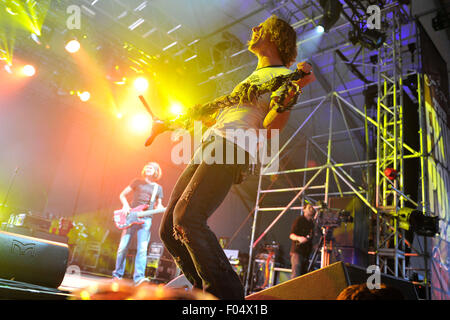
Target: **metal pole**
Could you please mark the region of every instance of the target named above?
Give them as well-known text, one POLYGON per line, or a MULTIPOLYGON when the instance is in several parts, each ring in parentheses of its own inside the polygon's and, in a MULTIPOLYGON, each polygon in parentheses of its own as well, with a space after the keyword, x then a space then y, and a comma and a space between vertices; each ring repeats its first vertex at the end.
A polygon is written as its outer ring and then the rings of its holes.
POLYGON ((253 246, 256 230, 256 226, 258 213, 259 205, 259 199, 262 181, 262 176, 260 173, 259 177, 258 188, 256 203, 256 204, 254 212, 254 217, 253 221, 251 237, 249 251, 249 256, 247 272, 244 290, 246 296, 249 292, 250 280, 252 276, 252 270, 253 250, 254 246, 253 246))
POLYGON ((283 210, 273 221, 260 236, 253 244, 253 249, 259 242, 275 224, 281 217, 292 205, 298 198, 302 194, 322 171, 327 166, 323 166, 308 182, 301 191, 296 194, 296 195, 290 202, 283 210))

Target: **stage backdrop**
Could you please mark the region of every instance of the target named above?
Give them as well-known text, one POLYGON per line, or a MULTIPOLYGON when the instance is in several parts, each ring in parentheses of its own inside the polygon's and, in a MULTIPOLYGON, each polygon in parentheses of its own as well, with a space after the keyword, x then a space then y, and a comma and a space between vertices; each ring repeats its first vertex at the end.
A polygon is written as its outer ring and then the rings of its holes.
POLYGON ((422 63, 424 78, 424 90, 426 142, 426 152, 429 153, 427 173, 428 177, 428 196, 430 203, 430 210, 433 215, 438 215, 440 219, 439 226, 440 235, 431 240, 432 251, 431 269, 432 299, 450 299, 450 279, 449 275, 450 261, 450 210, 449 206, 450 190, 450 170, 449 166, 450 146, 449 116, 448 83, 447 65, 426 33, 420 25, 420 34, 422 53, 422 63))

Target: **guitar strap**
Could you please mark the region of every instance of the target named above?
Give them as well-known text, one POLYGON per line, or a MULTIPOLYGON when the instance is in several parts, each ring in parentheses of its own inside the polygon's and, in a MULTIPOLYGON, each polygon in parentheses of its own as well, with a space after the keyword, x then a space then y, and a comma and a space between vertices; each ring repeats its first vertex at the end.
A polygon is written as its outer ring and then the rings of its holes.
POLYGON ((154 207, 154 203, 156 196, 158 188, 158 184, 157 183, 153 183, 153 189, 152 196, 150 202, 152 204, 152 208, 151 209, 155 208, 154 207))

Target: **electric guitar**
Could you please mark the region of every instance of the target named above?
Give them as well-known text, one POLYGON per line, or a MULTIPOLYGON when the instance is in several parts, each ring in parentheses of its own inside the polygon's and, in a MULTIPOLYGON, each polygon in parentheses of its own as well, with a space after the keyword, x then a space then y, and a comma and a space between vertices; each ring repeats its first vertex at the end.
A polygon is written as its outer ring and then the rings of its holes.
MULTIPOLYGON (((245 83, 239 87, 236 92, 220 97, 209 103, 201 105, 197 105, 187 110, 185 114, 173 120, 163 120, 156 118, 142 95, 139 97, 144 106, 150 114, 153 120, 152 131, 145 143, 146 147, 151 145, 156 137, 163 132, 169 130, 175 130, 180 127, 188 130, 193 127, 193 120, 200 120, 208 126, 214 125, 216 115, 221 109, 234 106, 245 102, 249 102, 261 95, 268 92, 280 91, 277 97, 271 97, 271 109, 264 120, 264 128, 276 128, 282 123, 269 126, 279 114, 289 110, 296 103, 299 96, 302 92, 302 88, 316 79, 312 72, 312 66, 308 63, 304 62, 297 64, 297 69, 293 72, 286 75, 280 75, 264 83, 256 85, 245 83), (309 74, 310 78, 306 78, 309 74)), ((285 123, 289 117, 284 117, 280 121, 285 123)))
POLYGON ((113 218, 117 228, 121 230, 126 229, 130 227, 135 224, 142 224, 146 222, 142 218, 151 216, 151 215, 164 212, 167 208, 162 208, 147 210, 150 206, 145 204, 136 207, 132 209, 128 215, 121 209, 114 211, 114 216, 113 218))

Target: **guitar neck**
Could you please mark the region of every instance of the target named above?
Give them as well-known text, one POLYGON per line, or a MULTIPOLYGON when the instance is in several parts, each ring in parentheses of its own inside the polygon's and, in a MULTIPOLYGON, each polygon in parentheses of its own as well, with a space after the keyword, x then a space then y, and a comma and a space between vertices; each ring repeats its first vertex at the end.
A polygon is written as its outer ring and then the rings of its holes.
POLYGON ((158 208, 160 209, 155 209, 142 211, 138 213, 137 212, 137 217, 141 218, 142 217, 147 217, 152 215, 155 214, 163 212, 167 209, 165 208, 158 208))

